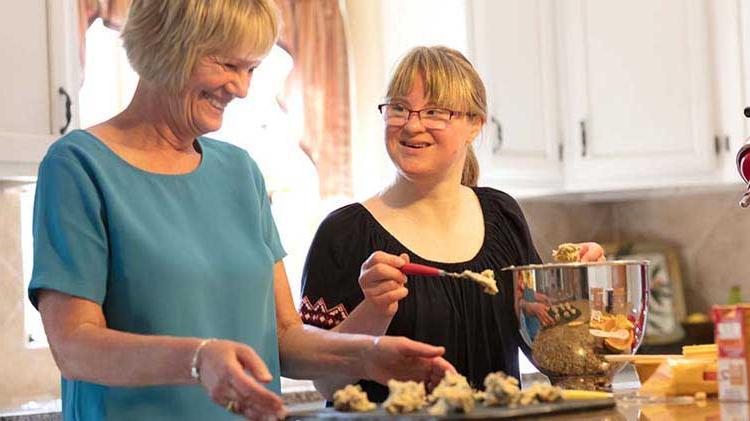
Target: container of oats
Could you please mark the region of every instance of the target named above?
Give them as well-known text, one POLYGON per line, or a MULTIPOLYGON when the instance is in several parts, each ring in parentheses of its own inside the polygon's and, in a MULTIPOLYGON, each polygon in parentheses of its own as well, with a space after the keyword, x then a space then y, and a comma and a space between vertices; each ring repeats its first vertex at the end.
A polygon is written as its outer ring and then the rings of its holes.
POLYGON ((726 401, 739 401, 746 402, 750 401, 750 384, 748 380, 750 365, 750 303, 732 305, 717 305, 712 308, 712 314, 715 325, 715 341, 718 348, 717 377, 719 392, 719 399, 726 401))

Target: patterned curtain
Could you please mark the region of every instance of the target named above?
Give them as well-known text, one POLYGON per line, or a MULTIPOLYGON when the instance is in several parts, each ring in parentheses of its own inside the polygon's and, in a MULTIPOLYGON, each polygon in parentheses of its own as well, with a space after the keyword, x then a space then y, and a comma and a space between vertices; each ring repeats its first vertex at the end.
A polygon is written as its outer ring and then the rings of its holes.
POLYGON ((351 135, 348 56, 344 23, 338 0, 276 0, 282 12, 284 24, 279 45, 291 54, 294 61, 294 67, 287 81, 284 96, 280 101, 291 117, 303 122, 304 134, 298 143, 315 165, 318 171, 321 197, 352 196, 351 161, 351 135), (292 106, 295 98, 301 96, 300 107, 292 106))
POLYGON ((86 31, 93 22, 98 18, 102 18, 104 25, 109 28, 120 31, 127 17, 129 5, 131 0, 78 0, 78 4, 79 8, 78 13, 79 17, 78 21, 80 50, 80 57, 82 73, 85 66, 85 37, 86 31))

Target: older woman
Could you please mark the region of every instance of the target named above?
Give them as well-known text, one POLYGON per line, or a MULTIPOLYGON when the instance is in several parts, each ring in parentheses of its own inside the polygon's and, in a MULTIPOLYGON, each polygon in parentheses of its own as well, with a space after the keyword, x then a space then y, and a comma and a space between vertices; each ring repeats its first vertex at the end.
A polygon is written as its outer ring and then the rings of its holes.
POLYGON ((34 221, 34 270, 28 295, 41 312, 54 358, 61 370, 64 420, 216 420, 234 418, 236 413, 252 418, 283 415, 284 410, 279 394, 279 374, 306 379, 333 373, 384 382, 393 377, 427 380, 452 367, 440 357, 444 349, 401 338, 337 334, 303 325, 294 309, 282 259, 285 255, 276 230, 262 176, 253 160, 241 149, 200 135, 219 129, 224 109, 233 99, 245 97, 253 72, 277 39, 278 13, 270 0, 134 0, 122 37, 129 59, 141 78, 131 104, 121 113, 104 123, 68 134, 51 146, 39 169, 34 221))
MULTIPOLYGON (((438 267, 450 272, 496 270, 507 266, 541 262, 533 244, 523 213, 514 199, 504 192, 485 187, 477 187, 478 165, 471 146, 486 120, 487 112, 485 88, 475 69, 461 53, 445 47, 419 47, 409 52, 398 65, 388 87, 385 103, 378 107, 384 119, 386 149, 397 170, 395 181, 380 193, 364 202, 351 204, 333 212, 322 223, 312 243, 305 266, 303 284, 303 319, 318 320, 306 317, 312 303, 329 308, 343 308, 334 331, 401 335, 447 348, 445 357, 478 388, 488 373, 499 370, 518 376, 518 348, 520 344, 513 306, 514 292, 511 279, 504 274, 499 282, 500 294, 490 297, 474 284, 447 278, 411 277, 409 284, 399 268, 409 261, 438 267)), ((359 380, 355 378, 327 378, 315 383, 328 398, 340 384, 359 380)), ((584 261, 603 259, 602 248, 594 243, 584 243, 580 251, 584 261)), ((383 400, 388 392, 383 387, 364 379, 362 386, 375 401, 383 400)), ((523 311, 539 316, 547 312, 542 303, 527 303, 523 311)))

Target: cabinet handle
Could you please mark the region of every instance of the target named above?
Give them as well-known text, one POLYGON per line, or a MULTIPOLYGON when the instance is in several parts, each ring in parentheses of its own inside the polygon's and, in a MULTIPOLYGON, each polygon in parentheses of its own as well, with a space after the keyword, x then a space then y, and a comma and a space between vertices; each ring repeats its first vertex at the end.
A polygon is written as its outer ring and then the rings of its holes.
POLYGON ((61 135, 66 132, 71 122, 72 116, 71 110, 72 102, 70 96, 63 87, 59 87, 58 92, 61 96, 62 94, 65 98, 65 113, 66 121, 63 127, 60 128, 59 132, 61 135))
POLYGON ((581 154, 584 158, 587 154, 587 140, 586 125, 586 121, 581 119, 580 123, 581 139, 582 150, 581 154))
POLYGON ((726 152, 729 152, 731 148, 730 142, 730 138, 729 136, 725 136, 724 139, 724 147, 726 152))
POLYGON ((744 111, 744 116, 748 118, 750 118, 750 107, 745 107, 743 113, 744 111))
POLYGON ((714 144, 715 154, 718 155, 720 154, 721 150, 721 144, 720 137, 717 135, 715 135, 714 138, 714 144))
POLYGON ((500 122, 493 116, 490 121, 496 126, 496 137, 493 143, 492 148, 492 154, 495 155, 499 153, 503 143, 503 137, 502 126, 500 122))

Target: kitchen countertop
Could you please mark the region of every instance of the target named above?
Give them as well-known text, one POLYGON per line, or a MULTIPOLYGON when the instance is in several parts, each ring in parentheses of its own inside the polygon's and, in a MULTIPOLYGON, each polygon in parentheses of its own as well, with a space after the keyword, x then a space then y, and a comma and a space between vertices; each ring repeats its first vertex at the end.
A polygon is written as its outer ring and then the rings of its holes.
POLYGON ((596 420, 619 421, 643 421, 647 420, 670 421, 731 421, 750 420, 750 404, 737 402, 720 402, 715 398, 704 401, 695 401, 692 397, 682 398, 673 398, 656 402, 648 402, 644 399, 637 399, 626 396, 616 396, 617 404, 614 408, 584 412, 579 412, 549 416, 544 418, 557 421, 568 420, 574 420, 591 421, 596 420))
MULTIPOLYGON (((633 421, 652 420, 665 421, 678 420, 683 421, 750 420, 750 403, 720 402, 716 398, 705 401, 696 401, 691 397, 684 397, 664 399, 648 399, 635 396, 638 385, 633 369, 628 367, 615 378, 615 388, 616 406, 608 409, 577 412, 545 416, 544 419, 558 421, 578 420, 589 421, 597 420, 614 421, 633 421)), ((60 420, 60 405, 59 400, 32 402, 14 412, 0 411, 0 421, 45 421, 60 420)), ((300 390, 290 393, 284 393, 283 397, 290 411, 301 411, 322 408, 324 403, 317 392, 300 390)))
MULTIPOLYGON (((693 397, 685 397, 652 399, 637 397, 636 393, 640 385, 635 372, 632 366, 628 366, 615 377, 614 387, 616 403, 615 407, 606 409, 574 412, 531 417, 525 419, 541 419, 553 421, 572 421, 576 420, 589 421, 643 421, 647 420, 670 421, 674 420, 687 421, 745 421, 750 420, 750 403, 720 402, 715 398, 697 402, 693 397)), ((295 404, 287 406, 290 411, 304 411, 323 407, 321 402, 310 402, 305 404, 295 404)), ((522 375, 523 383, 526 386, 544 377, 538 374, 522 375)))
MULTIPOLYGON (((697 401, 692 397, 685 397, 653 399, 637 397, 636 393, 640 385, 634 368, 628 364, 615 378, 614 385, 616 402, 616 406, 608 409, 575 412, 551 415, 540 417, 530 417, 524 419, 534 419, 538 418, 553 421, 572 421, 576 420, 589 421, 643 421, 647 420, 668 421, 736 421, 745 421, 750 420, 750 403, 728 402, 720 402, 715 398, 704 401, 697 401)), ((291 403, 287 406, 290 411, 304 411, 323 407, 323 401, 302 402, 297 403, 291 403)), ((522 374, 523 385, 527 386, 536 381, 546 381, 545 377, 538 373, 522 374)))
MULTIPOLYGON (((50 399, 27 402, 21 405, 5 408, 0 406, 0 421, 57 421, 61 420, 61 403, 60 399, 50 399)), ((317 391, 300 389, 290 392, 286 392, 281 395, 286 406, 295 410, 304 410, 320 408, 324 407, 325 402, 317 391)))
POLYGON ((60 399, 49 397, 40 399, 21 403, 13 404, 9 406, 0 406, 0 421, 55 421, 61 419, 60 413, 62 408, 60 399))
MULTIPOLYGON (((696 402, 691 398, 678 398, 667 401, 653 403, 633 398, 632 391, 618 392, 616 407, 608 409, 546 416, 542 419, 553 421, 643 421, 647 420, 670 421, 731 421, 750 420, 750 404, 746 403, 723 402, 713 399, 701 402, 696 402)), ((25 415, 19 413, 12 416, 0 416, 0 421, 45 421, 60 420, 60 413, 25 415)), ((308 403, 298 403, 289 405, 289 409, 293 411, 312 409, 321 406, 322 402, 312 402, 308 403)))
MULTIPOLYGON (((649 402, 649 399, 634 397, 635 390, 616 393, 616 407, 605 409, 573 412, 530 417, 525 419, 541 419, 553 421, 642 421, 650 420, 659 421, 743 421, 750 420, 750 404, 735 402, 720 402, 715 398, 702 401, 696 401, 691 397, 682 397, 663 399, 649 402)), ((412 419, 424 421, 439 420, 440 418, 423 415, 412 419)), ((303 411, 310 408, 291 406, 290 410, 303 411)), ((392 416, 400 421, 411 418, 407 416, 392 416)), ((363 420, 386 419, 382 417, 362 418, 363 420)), ((487 418, 474 418, 478 419, 489 419, 487 418)))

